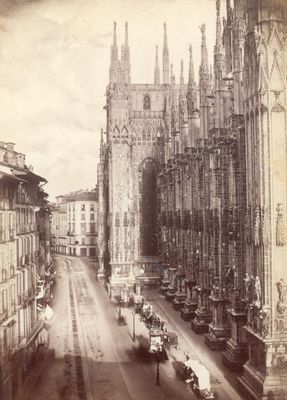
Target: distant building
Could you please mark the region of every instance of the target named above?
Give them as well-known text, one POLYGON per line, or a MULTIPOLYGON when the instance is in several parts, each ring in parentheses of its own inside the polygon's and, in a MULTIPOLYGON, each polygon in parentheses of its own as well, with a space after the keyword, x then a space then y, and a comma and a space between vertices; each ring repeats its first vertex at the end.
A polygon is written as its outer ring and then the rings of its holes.
POLYGON ((69 193, 63 196, 58 196, 56 204, 52 205, 51 210, 52 240, 52 247, 54 253, 76 256, 86 256, 96 260, 98 256, 97 245, 97 240, 98 200, 98 188, 90 191, 81 190, 69 193))
POLYGON ((46 273, 50 264, 49 229, 49 218, 43 216, 47 212, 43 208, 47 195, 40 186, 46 182, 45 178, 35 174, 32 168, 25 165, 25 155, 15 151, 13 143, 0 142, 0 397, 9 400, 14 397, 26 378, 30 371, 38 344, 42 341, 41 333, 44 327, 44 313, 37 310, 37 280, 46 273), (39 226, 44 234, 40 237, 38 229, 39 226))
POLYGON ((67 250, 67 234, 68 230, 67 215, 67 204, 64 196, 57 196, 57 202, 50 207, 51 215, 51 250, 53 253, 65 255, 67 250))

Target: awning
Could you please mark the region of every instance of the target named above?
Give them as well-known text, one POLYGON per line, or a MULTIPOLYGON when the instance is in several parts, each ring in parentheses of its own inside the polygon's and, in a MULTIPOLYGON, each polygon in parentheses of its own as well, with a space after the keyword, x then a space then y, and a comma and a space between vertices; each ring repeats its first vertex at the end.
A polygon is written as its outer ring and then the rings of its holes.
POLYGON ((51 321, 54 316, 54 311, 52 309, 49 305, 47 305, 44 312, 44 317, 46 321, 51 321))
POLYGON ((16 170, 15 168, 14 172, 16 176, 21 177, 23 176, 26 179, 32 180, 36 181, 35 180, 39 182, 43 182, 47 183, 47 180, 44 178, 34 173, 28 169, 22 170, 16 170))
POLYGON ((22 182, 26 180, 22 179, 21 179, 15 176, 10 172, 4 172, 1 166, 0 175, 0 180, 11 180, 16 182, 14 183, 18 182, 22 182))

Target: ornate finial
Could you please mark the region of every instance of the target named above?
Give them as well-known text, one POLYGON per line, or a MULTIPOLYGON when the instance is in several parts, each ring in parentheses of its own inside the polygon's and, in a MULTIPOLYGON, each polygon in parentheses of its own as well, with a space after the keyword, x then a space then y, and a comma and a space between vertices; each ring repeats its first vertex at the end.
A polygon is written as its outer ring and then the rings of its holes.
POLYGON ((205 34, 206 26, 205 24, 201 24, 203 25, 199 25, 201 26, 199 27, 202 34, 203 36, 205 34))
POLYGON ((116 29, 117 25, 115 21, 114 23, 113 38, 114 45, 116 46, 116 29))
POLYGON ((218 17, 220 14, 220 0, 216 0, 216 11, 218 17))
POLYGON ((277 246, 281 247, 286 245, 286 226, 284 222, 284 214, 283 207, 282 203, 277 203, 276 212, 277 210, 276 229, 276 246, 277 246))
POLYGON ((125 22, 125 45, 127 48, 128 44, 128 22, 125 22))
POLYGON ((181 60, 180 69, 180 83, 182 87, 184 84, 184 73, 183 71, 184 67, 183 60, 181 60))
POLYGON ((192 84, 194 81, 194 69, 193 62, 192 51, 192 47, 193 46, 189 45, 190 60, 189 61, 189 84, 192 84))
POLYGON ((167 29, 166 22, 164 22, 164 50, 167 50, 168 45, 167 44, 167 29))
POLYGON ((164 21, 164 34, 163 53, 163 82, 164 84, 168 84, 169 82, 169 56, 167 38, 166 24, 164 21))
POLYGON ((156 46, 155 64, 154 75, 154 83, 156 84, 160 84, 160 72, 158 64, 158 46, 156 46))

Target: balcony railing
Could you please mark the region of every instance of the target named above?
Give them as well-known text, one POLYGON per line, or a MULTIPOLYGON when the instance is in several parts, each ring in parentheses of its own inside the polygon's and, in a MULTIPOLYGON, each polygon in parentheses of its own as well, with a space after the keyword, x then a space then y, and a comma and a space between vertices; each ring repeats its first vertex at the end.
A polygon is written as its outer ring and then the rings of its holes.
POLYGON ((38 320, 32 328, 31 330, 22 343, 25 346, 27 346, 37 335, 42 329, 44 324, 43 320, 38 320))
POLYGON ((8 315, 8 311, 6 309, 4 310, 0 313, 0 323, 2 323, 7 319, 8 315))
POLYGON ((34 223, 28 223, 24 224, 18 225, 16 230, 17 234, 22 234, 30 232, 32 232, 36 231, 36 224, 34 223))
POLYGON ((9 238, 10 240, 14 240, 15 238, 15 229, 11 228, 9 230, 9 238))

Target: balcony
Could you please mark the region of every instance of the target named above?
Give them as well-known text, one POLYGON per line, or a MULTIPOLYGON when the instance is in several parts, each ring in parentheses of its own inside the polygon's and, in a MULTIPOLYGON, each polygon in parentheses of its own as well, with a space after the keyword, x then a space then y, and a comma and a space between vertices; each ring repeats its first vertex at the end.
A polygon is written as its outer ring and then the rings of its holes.
POLYGON ((36 224, 34 223, 28 223, 24 224, 18 225, 16 230, 17 234, 23 234, 36 231, 36 224))
POLYGON ((72 232, 68 231, 67 234, 67 236, 73 236, 74 238, 75 234, 72 232))
POLYGON ((0 230, 0 242, 4 242, 5 240, 5 230, 0 230))
POLYGON ((15 240, 15 229, 12 228, 12 230, 10 227, 9 232, 9 239, 10 241, 15 240))
POLYGON ((4 322, 8 317, 8 310, 7 309, 3 310, 0 314, 0 324, 4 322))
POLYGON ((38 320, 32 328, 28 335, 24 339, 20 344, 19 348, 23 348, 29 345, 42 329, 44 324, 43 320, 38 320))

